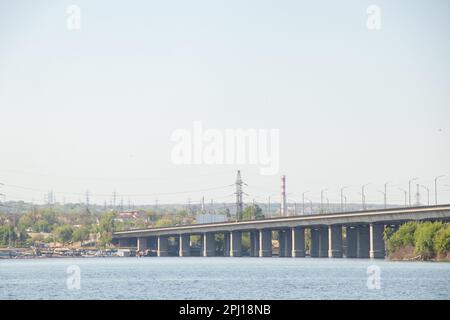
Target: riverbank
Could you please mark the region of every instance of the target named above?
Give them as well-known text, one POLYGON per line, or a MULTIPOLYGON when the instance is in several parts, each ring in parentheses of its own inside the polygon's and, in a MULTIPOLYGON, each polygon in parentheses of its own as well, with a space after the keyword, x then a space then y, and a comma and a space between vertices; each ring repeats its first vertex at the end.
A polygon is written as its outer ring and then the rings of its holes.
POLYGON ((390 228, 385 229, 384 237, 386 242, 387 256, 388 260, 395 261, 450 261, 450 224, 441 222, 422 222, 412 221, 401 225, 397 230, 390 228))

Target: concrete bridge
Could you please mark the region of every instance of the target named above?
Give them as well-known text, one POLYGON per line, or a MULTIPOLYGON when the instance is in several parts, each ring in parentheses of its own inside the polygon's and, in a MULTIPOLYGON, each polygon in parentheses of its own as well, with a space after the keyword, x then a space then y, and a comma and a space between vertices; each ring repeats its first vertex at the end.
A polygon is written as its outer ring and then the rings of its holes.
POLYGON ((450 221, 450 205, 438 205, 434 206, 409 207, 389 209, 293 216, 256 220, 188 225, 160 228, 138 229, 113 233, 113 243, 121 247, 137 247, 138 252, 153 248, 157 251, 157 256, 169 256, 169 247, 173 249, 171 254, 181 256, 190 256, 195 250, 190 236, 199 236, 199 255, 207 257, 212 256, 222 256, 239 257, 243 255, 242 235, 248 233, 250 241, 248 255, 255 257, 272 257, 272 241, 273 235, 278 236, 278 256, 283 257, 305 257, 305 233, 310 237, 310 256, 340 258, 344 256, 348 258, 385 258, 385 243, 383 239, 383 232, 387 225, 395 229, 402 223, 415 220, 450 221))

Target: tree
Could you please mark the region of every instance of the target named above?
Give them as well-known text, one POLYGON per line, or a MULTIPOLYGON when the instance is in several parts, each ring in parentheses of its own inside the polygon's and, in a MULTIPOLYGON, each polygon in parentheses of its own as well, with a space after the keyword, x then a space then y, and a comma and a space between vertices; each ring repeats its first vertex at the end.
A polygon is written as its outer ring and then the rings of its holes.
POLYGON ((429 259, 435 256, 434 245, 434 239, 437 233, 443 226, 443 222, 426 222, 420 224, 417 228, 414 235, 415 239, 415 253, 421 255, 423 259, 429 259))
POLYGON ((437 254, 447 254, 450 250, 450 224, 446 224, 445 226, 436 233, 434 245, 434 249, 437 254))
POLYGON ((74 230, 72 237, 72 239, 74 242, 79 240, 82 246, 83 241, 89 239, 90 231, 89 233, 89 228, 85 226, 82 226, 74 230))
POLYGON ((99 231, 100 233, 105 232, 111 232, 111 233, 115 231, 115 223, 114 218, 115 220, 115 214, 111 212, 109 212, 102 215, 99 222, 99 231))
POLYGON ((264 216, 262 212, 262 209, 256 204, 252 204, 244 209, 242 214, 243 220, 247 220, 260 219, 264 218, 264 216))
MULTIPOLYGON (((418 223, 416 222, 407 222, 399 227, 399 229, 394 233, 391 236, 387 241, 387 246, 388 252, 392 252, 401 247, 410 246, 415 246, 415 236, 414 236, 418 223)), ((386 232, 385 235, 389 235, 386 232)))
POLYGON ((57 227, 53 232, 53 233, 56 239, 63 244, 63 245, 71 240, 74 231, 72 225, 66 225, 68 224, 57 227))

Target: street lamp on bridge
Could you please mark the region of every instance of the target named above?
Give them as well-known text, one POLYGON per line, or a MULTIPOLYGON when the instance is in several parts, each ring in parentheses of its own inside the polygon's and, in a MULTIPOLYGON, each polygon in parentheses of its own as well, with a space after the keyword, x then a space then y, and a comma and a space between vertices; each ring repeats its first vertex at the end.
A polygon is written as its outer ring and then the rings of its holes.
POLYGON ((408 182, 408 188, 409 202, 409 206, 411 206, 411 182, 412 182, 418 179, 418 177, 417 177, 410 179, 408 182))
POLYGON ((344 210, 344 195, 343 193, 344 189, 348 188, 348 186, 343 186, 345 187, 341 187, 340 192, 341 209, 341 212, 345 211, 344 210))
POLYGON ((438 203, 437 192, 437 180, 440 178, 444 177, 446 175, 442 175, 435 177, 434 181, 435 200, 435 205, 439 204, 438 203))
POLYGON ((362 185, 362 193, 361 191, 362 199, 362 209, 365 210, 366 210, 365 193, 365 187, 369 185, 371 183, 366 183, 368 184, 362 185))

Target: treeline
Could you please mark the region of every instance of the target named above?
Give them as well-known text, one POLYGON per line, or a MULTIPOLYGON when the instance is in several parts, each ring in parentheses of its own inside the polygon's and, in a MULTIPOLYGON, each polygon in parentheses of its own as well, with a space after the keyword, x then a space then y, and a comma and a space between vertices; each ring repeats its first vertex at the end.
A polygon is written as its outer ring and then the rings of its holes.
POLYGON ((436 222, 416 222, 412 221, 401 225, 398 230, 394 232, 391 228, 386 228, 384 237, 386 242, 388 257, 393 260, 450 260, 450 223, 436 222))
POLYGON ((152 210, 145 210, 139 217, 130 219, 124 219, 120 218, 117 212, 110 211, 102 212, 65 212, 59 208, 38 208, 34 207, 29 209, 24 213, 8 213, 0 212, 0 247, 27 247, 35 245, 39 243, 52 243, 57 242, 64 245, 76 242, 84 242, 92 239, 96 246, 104 247, 110 244, 112 239, 112 234, 114 231, 127 230, 135 228, 156 227, 172 226, 177 224, 181 224, 185 221, 191 221, 195 218, 186 211, 182 210, 169 214, 163 212, 152 210))

